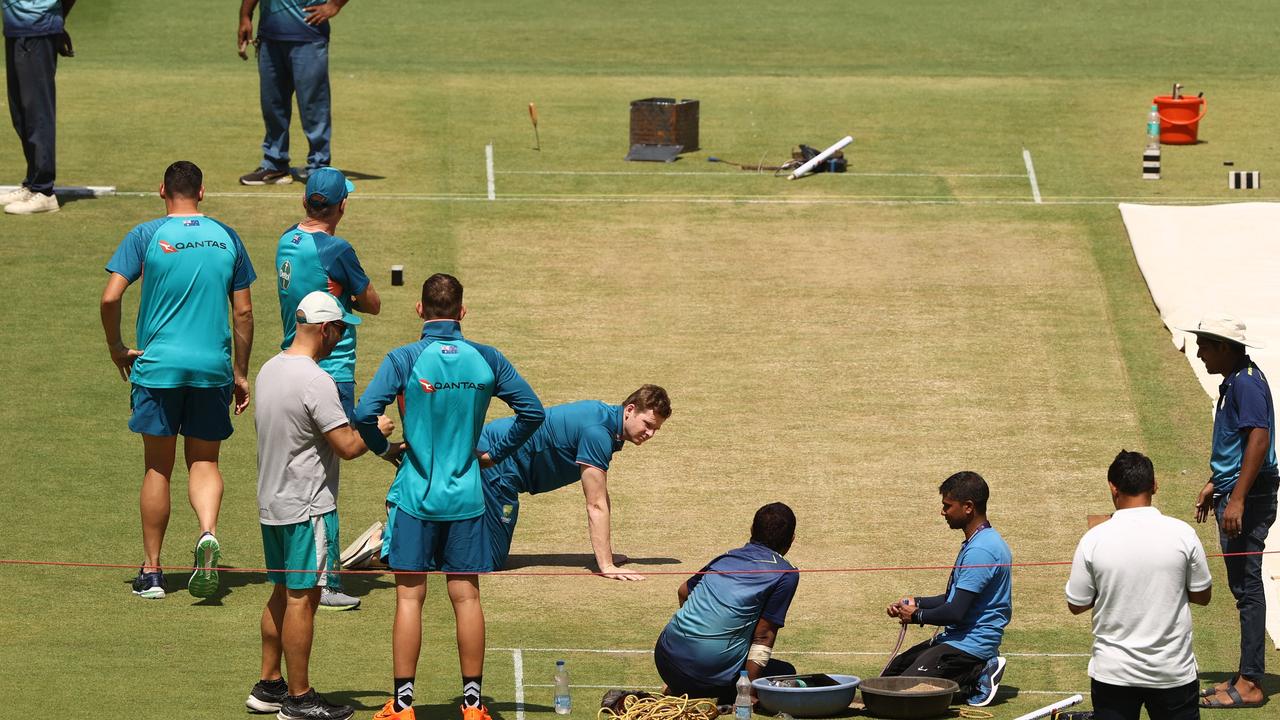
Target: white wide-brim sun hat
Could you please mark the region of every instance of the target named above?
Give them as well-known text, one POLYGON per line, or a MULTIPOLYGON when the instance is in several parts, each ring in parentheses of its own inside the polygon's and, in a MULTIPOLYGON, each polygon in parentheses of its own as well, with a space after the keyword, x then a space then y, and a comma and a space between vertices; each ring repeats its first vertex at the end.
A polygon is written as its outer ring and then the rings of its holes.
POLYGON ((1265 344, 1259 341, 1248 339, 1244 322, 1231 316, 1230 315, 1206 315, 1199 322, 1196 327, 1179 328, 1185 332, 1194 334, 1198 336, 1202 335, 1238 343, 1247 347, 1258 349, 1264 348, 1265 344))

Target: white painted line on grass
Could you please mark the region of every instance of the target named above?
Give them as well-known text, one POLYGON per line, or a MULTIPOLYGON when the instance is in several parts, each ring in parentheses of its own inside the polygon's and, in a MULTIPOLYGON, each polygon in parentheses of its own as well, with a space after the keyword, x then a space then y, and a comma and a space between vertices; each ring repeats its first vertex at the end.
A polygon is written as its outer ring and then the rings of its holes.
MULTIPOLYGON (((739 172, 723 171, 564 171, 539 170, 503 170, 495 174, 542 176, 706 176, 739 177, 762 176, 773 177, 773 171, 740 170, 739 172)), ((941 177, 984 178, 1022 178, 1026 175, 1021 173, 1007 174, 964 173, 905 173, 883 172, 846 172, 844 173, 828 173, 823 176, 830 177, 838 176, 861 177, 916 177, 920 178, 941 177)))
POLYGON ((1031 155, 1028 149, 1023 148, 1023 156, 1026 169, 1032 192, 1033 199, 1035 204, 1042 204, 1042 200, 1031 155))
MULTIPOLYGON (((107 197, 117 194, 115 186, 55 186, 54 191, 55 196, 72 197, 107 197)), ((0 185, 0 194, 6 194, 16 190, 22 186, 0 185)))
MULTIPOLYGON (((592 648, 538 648, 520 648, 525 652, 566 653, 603 654, 625 655, 640 654, 646 655, 652 653, 652 649, 592 648)), ((785 650, 781 655, 826 656, 885 656, 886 652, 864 651, 817 651, 785 650)), ((1004 657, 1075 658, 1088 658, 1092 656, 1087 653, 1004 653, 1004 657)), ((504 648, 495 648, 496 651, 504 648)))
MULTIPOLYGON (((535 195, 506 194, 497 201, 545 203, 630 204, 668 203, 673 204, 714 204, 827 206, 901 206, 924 205, 953 206, 1080 205, 1114 205, 1121 202, 1146 203, 1162 205, 1213 204, 1233 204, 1246 201, 1228 197, 1186 197, 1158 198, 1135 196, 1093 196, 1065 197, 1037 202, 1033 199, 990 197, 957 198, 953 196, 876 196, 861 197, 844 195, 795 197, 743 196, 649 195, 535 195)), ((351 196, 360 201, 441 202, 489 202, 486 195, 471 193, 362 193, 351 196)), ((296 194, 261 192, 206 192, 205 198, 296 199, 296 194)), ((155 191, 116 191, 116 195, 124 197, 155 198, 155 191)), ((1278 202, 1280 197, 1250 197, 1248 202, 1278 202)))
POLYGON ((491 201, 496 199, 495 186, 493 148, 492 143, 485 146, 487 182, 487 199, 491 201))
MULTIPOLYGON (((1087 691, 1071 690, 1029 690, 1025 689, 1009 690, 997 689, 997 695, 1006 696, 1037 695, 1045 695, 1068 696, 1076 694, 1086 694, 1087 691)), ((584 689, 617 689, 625 687, 629 689, 644 690, 655 690, 664 687, 657 685, 635 685, 630 683, 608 684, 584 684, 575 682, 572 687, 584 689)), ((553 688, 554 684, 548 683, 544 684, 529 684, 525 687, 534 688, 553 688)))
POLYGON ((513 665, 514 685, 515 720, 524 720, 525 710, 524 688, 526 687, 523 681, 523 659, 521 649, 511 649, 513 665))

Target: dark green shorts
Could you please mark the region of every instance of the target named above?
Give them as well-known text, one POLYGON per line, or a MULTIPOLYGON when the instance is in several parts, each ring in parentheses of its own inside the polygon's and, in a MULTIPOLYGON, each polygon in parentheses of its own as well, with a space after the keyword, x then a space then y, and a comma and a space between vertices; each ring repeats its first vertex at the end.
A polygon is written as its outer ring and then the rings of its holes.
POLYGON ((335 510, 299 523, 279 526, 261 525, 268 580, 291 589, 309 589, 319 587, 335 589, 341 587, 340 576, 332 573, 340 567, 340 548, 337 510, 335 510))

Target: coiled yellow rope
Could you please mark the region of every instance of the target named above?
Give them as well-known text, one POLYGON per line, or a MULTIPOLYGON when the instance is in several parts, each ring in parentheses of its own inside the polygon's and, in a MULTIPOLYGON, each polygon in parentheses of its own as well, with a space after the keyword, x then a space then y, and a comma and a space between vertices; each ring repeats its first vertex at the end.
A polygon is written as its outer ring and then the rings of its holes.
POLYGON ((602 707, 597 714, 597 720, 714 720, 719 714, 715 702, 707 699, 690 699, 687 695, 642 697, 631 695, 624 699, 621 714, 608 707, 602 707))

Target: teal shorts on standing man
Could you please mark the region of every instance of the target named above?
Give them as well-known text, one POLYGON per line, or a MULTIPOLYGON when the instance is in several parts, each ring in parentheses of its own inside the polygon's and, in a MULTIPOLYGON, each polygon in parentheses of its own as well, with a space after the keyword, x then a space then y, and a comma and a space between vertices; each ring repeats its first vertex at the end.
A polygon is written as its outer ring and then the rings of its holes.
POLYGON ((340 576, 333 573, 340 567, 340 548, 337 510, 333 510, 299 523, 284 525, 261 525, 265 559, 269 569, 267 575, 269 581, 297 591, 321 587, 336 589, 341 587, 340 576))

